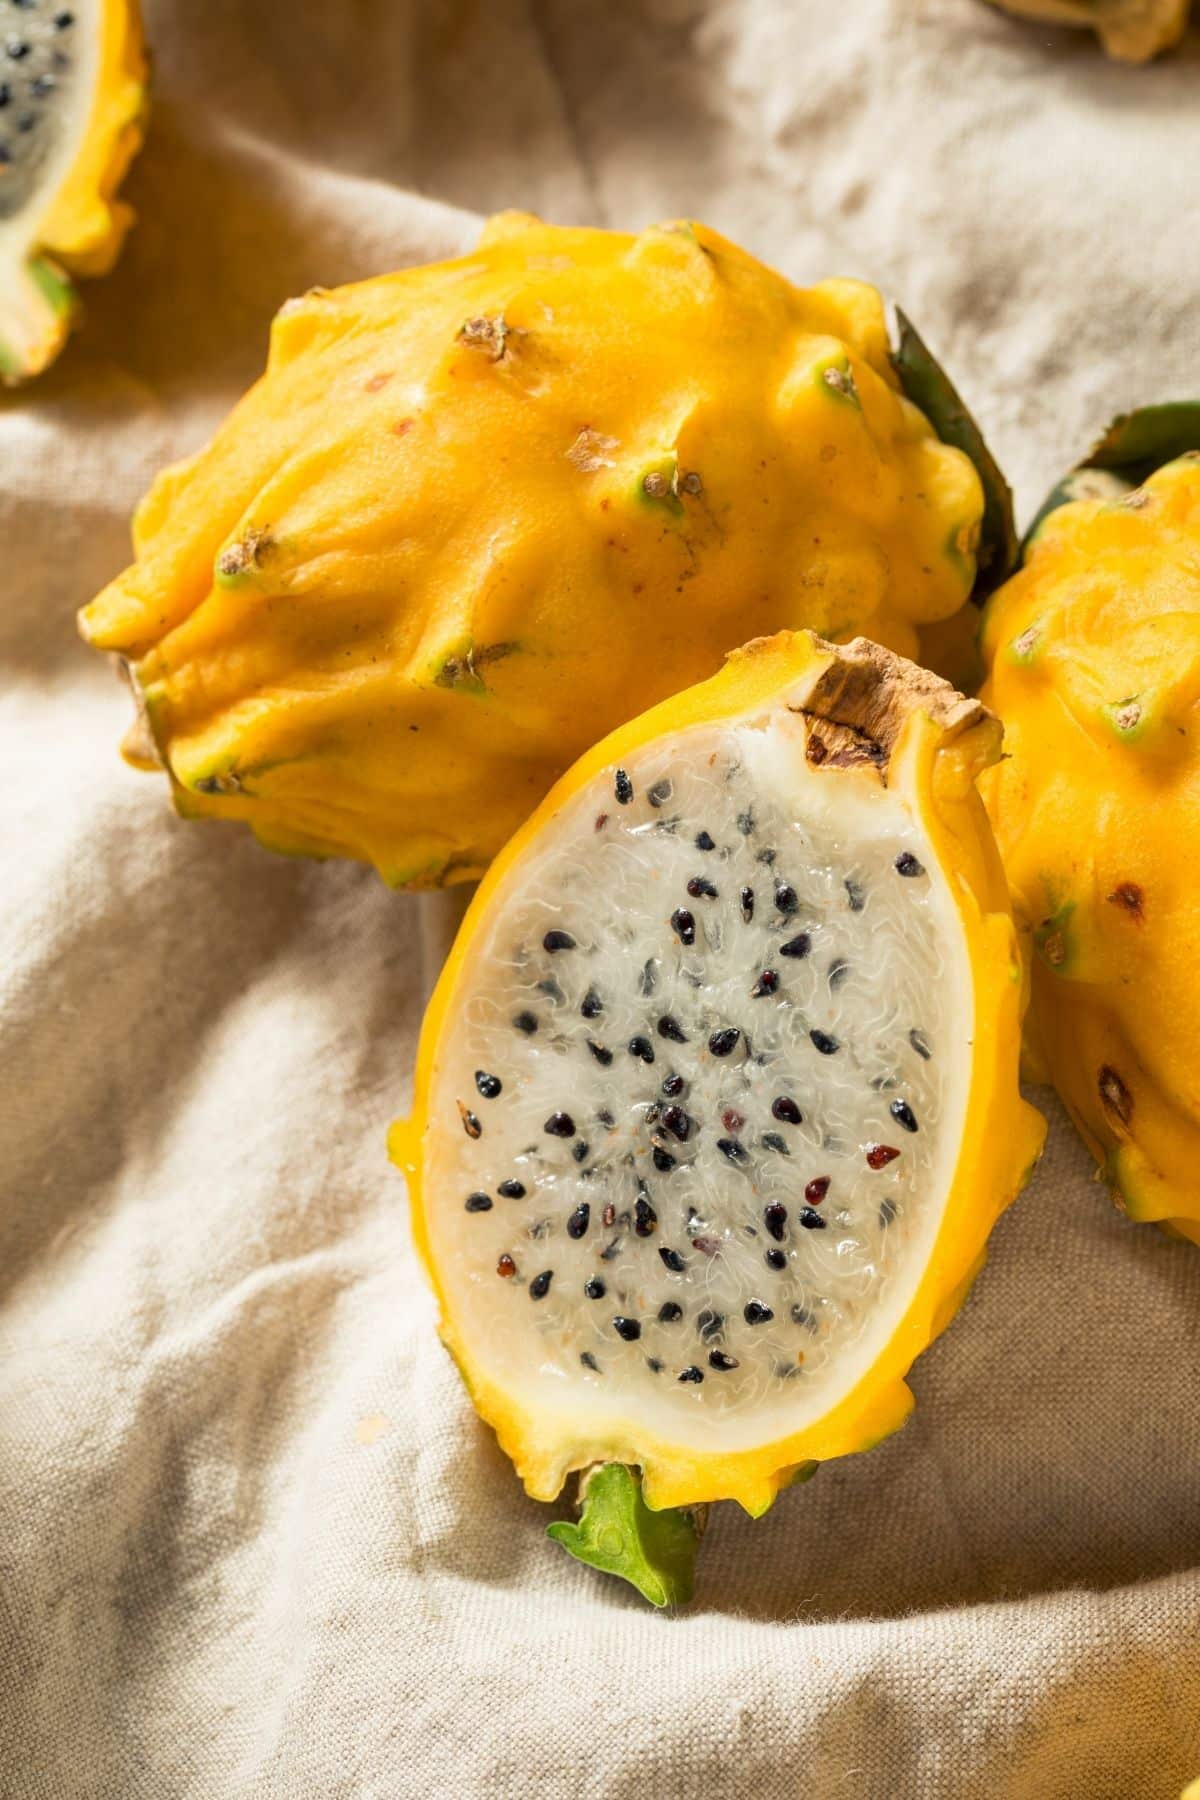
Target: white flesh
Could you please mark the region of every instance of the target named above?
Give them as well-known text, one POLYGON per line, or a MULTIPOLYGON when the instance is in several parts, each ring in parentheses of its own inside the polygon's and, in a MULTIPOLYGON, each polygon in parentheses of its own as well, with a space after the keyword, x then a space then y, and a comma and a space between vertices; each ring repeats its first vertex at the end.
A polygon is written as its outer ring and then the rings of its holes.
POLYGON ((583 1437, 590 1417, 700 1448, 742 1449, 796 1430, 825 1414, 869 1367, 901 1318, 925 1269, 957 1157, 971 1060, 972 1007, 969 969, 958 916, 918 821, 872 771, 815 769, 805 761, 800 723, 781 706, 753 720, 694 728, 642 748, 626 762, 635 798, 617 804, 612 770, 577 795, 505 880, 470 954, 433 1080, 424 1193, 430 1238, 454 1333, 468 1361, 532 1407, 577 1411, 583 1437), (689 1076, 679 1104, 693 1123, 681 1143, 647 1109, 670 1105, 661 1083, 674 1070, 689 1076), (819 1229, 803 1226, 806 1184, 828 1176, 819 1229), (639 1177, 658 1220, 647 1237, 633 1228, 639 1177), (742 1034, 728 1057, 709 1052, 710 1033, 736 1025, 742 1034), (669 922, 678 906, 694 915, 695 943, 687 948, 669 922), (771 1116, 776 1097, 793 1098, 804 1117, 798 1126, 771 1116), (587 1233, 572 1239, 565 1222, 582 1201, 591 1207, 587 1233), (542 941, 550 929, 568 930, 578 947, 549 954, 542 941), (671 1015, 691 1041, 677 1046, 658 1032, 659 1017, 671 1015), (806 958, 784 958, 779 947, 805 931, 812 941, 806 958), (547 1134, 545 1121, 562 1111, 575 1123, 570 1139, 547 1134), (499 1076, 503 1091, 490 1100, 477 1091, 476 1070, 499 1076), (774 901, 778 882, 795 889, 797 910, 785 916, 774 901), (919 1128, 912 1133, 891 1114, 892 1101, 907 1101, 919 1128), (642 1325, 637 1341, 624 1342, 612 1323, 619 1315, 642 1325), (765 1208, 787 1208, 780 1241, 767 1230, 765 1208), (780 977, 774 994, 750 995, 764 969, 780 977), (748 1160, 737 1165, 717 1147, 723 1138, 743 1145, 748 1160), (690 877, 710 880, 718 898, 688 896, 690 877), (880 1169, 868 1165, 871 1145, 901 1152, 880 1169), (605 1009, 590 1021, 579 1010, 592 987, 605 1009), (640 1034, 656 1058, 649 1066, 626 1048, 640 1034), (814 1048, 813 1029, 840 1040, 833 1055, 814 1048), (655 1143, 678 1160, 668 1173, 654 1167, 655 1143), (756 1300, 774 1317, 748 1324, 743 1309, 756 1300), (525 1184, 525 1199, 499 1196, 506 1177, 525 1184), (549 1292, 533 1299, 530 1280, 552 1270, 549 1292), (908 852, 924 872, 904 877, 895 860, 908 852), (591 1056, 589 1038, 614 1053, 608 1069, 591 1056), (683 1273, 665 1268, 660 1247, 682 1255, 683 1273), (658 808, 646 796, 660 780, 673 786, 658 808), (683 1307, 677 1323, 657 1319, 664 1301, 683 1307), (531 1036, 511 1023, 526 1011, 539 1021, 531 1036), (754 918, 744 919, 740 891, 754 888, 754 918), (490 1210, 466 1211, 469 1194, 486 1193, 490 1210), (788 1155, 761 1145, 768 1131, 785 1140, 788 1155), (735 1359, 736 1369, 712 1368, 713 1350, 735 1359), (587 1299, 586 1281, 603 1280, 604 1298, 587 1299), (705 853, 694 839, 706 827, 717 847, 705 853), (657 976, 653 994, 641 992, 647 963, 657 976), (482 1128, 468 1136, 459 1102, 482 1128), (517 1264, 511 1277, 496 1273, 504 1254, 517 1264), (783 1251, 785 1268, 768 1267, 766 1252, 783 1251), (852 908, 846 880, 858 885, 863 903, 852 908), (706 1337, 701 1314, 725 1321, 706 1337), (561 1001, 537 987, 556 981, 561 1001))

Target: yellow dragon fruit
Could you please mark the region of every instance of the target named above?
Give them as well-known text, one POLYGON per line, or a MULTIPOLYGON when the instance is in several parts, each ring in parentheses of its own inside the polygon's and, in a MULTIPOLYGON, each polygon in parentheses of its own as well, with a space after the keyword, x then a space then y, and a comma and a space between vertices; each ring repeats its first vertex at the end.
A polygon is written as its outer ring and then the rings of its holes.
POLYGON ((981 781, 1032 960, 1031 1071, 1053 1081, 1121 1206, 1135 1219, 1160 1221, 1200 1243, 1200 929, 1192 846, 1200 842, 1200 404, 1149 408, 1117 421, 1083 468, 1052 496, 1028 540, 1023 570, 991 598, 982 637, 990 672, 982 697, 1004 718, 1006 758, 981 781))
POLYGON ((1021 17, 1045 23, 1094 29, 1109 57, 1132 63, 1144 63, 1179 42, 1187 27, 1191 0, 993 0, 994 4, 1021 17))
POLYGON ((394 885, 431 886, 474 878, 576 754, 642 708, 715 670, 727 650, 755 632, 808 624, 837 639, 863 631, 904 654, 916 651, 919 630, 960 610, 985 559, 999 578, 1009 555, 1006 493, 958 402, 907 323, 893 357, 878 293, 850 280, 798 289, 704 227, 681 223, 631 235, 551 227, 512 213, 492 221, 473 254, 296 301, 275 322, 267 371, 202 454, 159 478, 135 518, 136 561, 81 614, 85 637, 126 660, 141 719, 126 747, 132 761, 165 768, 181 813, 246 820, 271 848, 368 860, 394 885))
POLYGON ((12 386, 41 371, 58 354, 76 314, 76 295, 68 276, 104 274, 114 263, 133 214, 114 195, 142 139, 146 68, 138 10, 132 0, 23 0, 6 11, 0 86, 0 380, 12 386))
POLYGON ((423 1024, 411 1119, 393 1128, 391 1152, 408 1176, 415 1235, 440 1299, 442 1332, 477 1405, 535 1498, 554 1500, 571 1471, 588 1471, 581 1521, 550 1528, 575 1556, 629 1579, 658 1605, 688 1597, 699 1507, 732 1499, 756 1516, 824 1460, 868 1448, 903 1422, 913 1402, 904 1375, 965 1298, 996 1216, 1017 1191, 1041 1147, 1043 1121, 1019 1098, 1017 1073, 1024 988, 1004 877, 974 779, 1001 751, 998 721, 934 676, 861 639, 841 649, 801 632, 749 644, 718 675, 618 730, 567 773, 489 871, 464 922, 423 1024))

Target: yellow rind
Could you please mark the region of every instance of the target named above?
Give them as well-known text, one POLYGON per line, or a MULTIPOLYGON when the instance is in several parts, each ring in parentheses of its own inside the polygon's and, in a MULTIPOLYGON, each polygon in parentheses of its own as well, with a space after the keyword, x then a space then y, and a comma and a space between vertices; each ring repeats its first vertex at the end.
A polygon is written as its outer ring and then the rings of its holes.
POLYGON ((981 697, 1005 719, 1007 758, 980 781, 1008 875, 1033 979, 1027 1028, 1030 1071, 1053 1082, 1116 1200, 1132 1219, 1162 1223, 1178 1234, 1200 1242, 1200 893, 1191 849, 1200 839, 1200 458, 1192 454, 1164 467, 1124 498, 1075 501, 1050 514, 1028 550, 1026 566, 989 601, 982 640, 990 674, 981 697), (1135 695, 1144 719, 1124 732, 1112 724, 1135 695))
POLYGON ((475 878, 575 756, 624 719, 716 670, 730 646, 763 631, 808 626, 839 640, 861 632, 906 655, 916 652, 918 628, 951 615, 968 599, 983 500, 976 470, 901 393, 889 357, 882 300, 872 287, 839 279, 801 290, 701 225, 669 225, 633 235, 547 226, 524 215, 502 215, 472 254, 292 301, 275 320, 267 370, 200 455, 161 474, 134 520, 135 561, 81 613, 81 631, 96 648, 121 654, 154 706, 151 723, 160 761, 188 815, 245 820, 264 840, 372 862, 388 881, 433 886, 475 878), (206 791, 214 767, 244 776, 237 791, 206 791), (442 841, 440 862, 413 848, 442 841))
POLYGON ((484 922, 499 886, 579 788, 653 738, 700 723, 736 716, 786 690, 795 705, 840 658, 837 649, 804 631, 753 642, 730 656, 722 672, 616 731, 577 762, 493 863, 466 914, 425 1016, 417 1057, 412 1114, 389 1133, 389 1153, 407 1177, 414 1237, 440 1304, 442 1336, 466 1378, 473 1402, 508 1454, 532 1498, 553 1500, 571 1470, 616 1459, 642 1466, 645 1500, 656 1509, 732 1498, 755 1517, 767 1509, 798 1465, 867 1449, 901 1425, 914 1403, 904 1377, 915 1359, 947 1324, 983 1263, 985 1243, 997 1217, 1022 1186, 1041 1148, 1045 1122, 1018 1096, 1017 1065, 1024 986, 1002 870, 974 784, 978 771, 998 754, 998 725, 981 712, 956 734, 919 709, 909 715, 892 755, 888 779, 913 799, 942 866, 949 871, 975 983, 974 1055, 966 1114, 968 1123, 940 1230, 911 1304, 875 1365, 833 1411, 815 1425, 757 1448, 713 1457, 673 1443, 613 1431, 581 1437, 577 1418, 525 1409, 464 1354, 430 1250, 423 1190, 423 1145, 433 1069, 475 933, 484 922))

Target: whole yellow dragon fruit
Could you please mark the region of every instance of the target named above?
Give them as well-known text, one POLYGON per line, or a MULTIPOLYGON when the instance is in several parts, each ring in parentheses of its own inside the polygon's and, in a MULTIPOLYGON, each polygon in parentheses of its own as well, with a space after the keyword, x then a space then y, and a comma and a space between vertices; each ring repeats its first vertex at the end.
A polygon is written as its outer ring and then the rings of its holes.
POLYGON ((145 61, 138 9, 133 0, 21 0, 5 12, 0 78, 0 381, 12 386, 43 370, 58 353, 76 314, 76 296, 68 274, 91 276, 105 273, 114 263, 133 214, 114 197, 120 182, 141 141, 145 106, 145 61))
POLYGON ((807 624, 839 640, 861 631, 905 654, 916 651, 919 627, 953 616, 969 595, 986 552, 998 576, 1008 554, 1005 492, 958 401, 908 326, 893 358, 878 293, 850 280, 800 290, 706 228, 682 223, 631 235, 554 227, 512 213, 491 221, 475 253, 290 303, 274 323, 268 370, 201 455, 160 476, 135 518, 136 561, 81 614, 84 636, 127 661, 142 721, 126 748, 134 762, 165 767, 180 812, 245 820, 276 850, 366 859, 392 884, 419 887, 475 878, 575 755, 635 712, 717 669, 726 650, 754 633, 807 624), (944 415, 943 443, 925 413, 944 415))
POLYGON ((1200 907, 1193 858, 1200 829, 1200 404, 1146 409, 1117 422, 1084 468, 1053 495, 1027 543, 1024 569, 993 596, 985 616, 984 649, 991 670, 982 698, 1004 718, 1006 759, 981 780, 1033 964, 1028 1040, 1033 1072, 1052 1079, 1118 1201, 1133 1218, 1163 1221, 1200 1243, 1200 907))

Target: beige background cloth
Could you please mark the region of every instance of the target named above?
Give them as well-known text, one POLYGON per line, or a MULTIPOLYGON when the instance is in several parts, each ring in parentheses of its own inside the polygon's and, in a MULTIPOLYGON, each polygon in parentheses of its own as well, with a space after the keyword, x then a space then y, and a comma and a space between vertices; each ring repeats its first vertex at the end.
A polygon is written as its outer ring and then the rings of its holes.
POLYGON ((199 445, 261 364, 270 314, 290 293, 464 248, 484 211, 515 203, 562 221, 641 225, 661 216, 700 215, 801 279, 857 273, 901 299, 961 381, 1018 483, 1022 511, 1119 404, 1198 388, 1196 171, 1200 164, 1200 43, 1142 73, 1105 65, 1088 39, 1019 25, 972 0, 638 0, 430 5, 165 0, 149 9, 159 77, 152 135, 129 188, 142 220, 115 277, 90 289, 88 325, 47 380, 0 403, 3 901, 0 1127, 0 1789, 6 1800, 391 1800, 395 1797, 945 1796, 960 1800, 1166 1800, 1200 1769, 1200 1253, 1117 1217, 1057 1112, 1043 1172, 996 1232, 991 1263, 957 1324, 916 1369, 916 1418, 877 1452, 829 1467, 758 1522, 717 1509, 692 1611, 666 1618, 554 1548, 437 1345, 383 1131, 407 1100, 413 1039, 447 906, 389 894, 366 870, 272 860, 237 830, 176 823, 159 786, 116 760, 128 702, 108 669, 74 639, 73 610, 127 560, 127 514, 158 465, 199 445))

